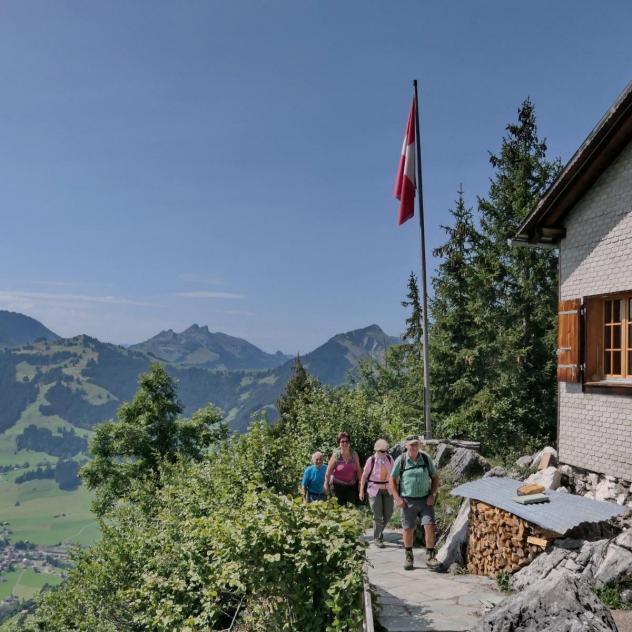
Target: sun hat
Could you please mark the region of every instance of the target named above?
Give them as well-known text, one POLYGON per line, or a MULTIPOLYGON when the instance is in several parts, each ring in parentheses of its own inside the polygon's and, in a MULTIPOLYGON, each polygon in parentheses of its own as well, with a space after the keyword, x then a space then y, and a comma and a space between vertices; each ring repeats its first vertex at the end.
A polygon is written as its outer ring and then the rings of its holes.
POLYGON ((388 451, 389 447, 389 445, 387 441, 383 439, 379 439, 375 442, 374 447, 374 451, 388 451))
POLYGON ((422 438, 417 435, 410 435, 408 436, 407 436, 405 441, 405 445, 408 446, 413 443, 417 443, 421 444, 422 442, 422 438))

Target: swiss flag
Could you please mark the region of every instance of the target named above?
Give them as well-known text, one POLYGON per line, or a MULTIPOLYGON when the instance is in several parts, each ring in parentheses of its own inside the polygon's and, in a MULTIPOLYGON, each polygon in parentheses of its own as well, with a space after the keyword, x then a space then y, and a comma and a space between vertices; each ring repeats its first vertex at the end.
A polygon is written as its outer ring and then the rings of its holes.
POLYGON ((415 122, 416 118, 416 107, 415 100, 413 99, 408 120, 394 188, 394 197, 401 201, 398 218, 398 225, 402 225, 406 221, 414 216, 414 201, 416 189, 415 166, 416 138, 415 122))

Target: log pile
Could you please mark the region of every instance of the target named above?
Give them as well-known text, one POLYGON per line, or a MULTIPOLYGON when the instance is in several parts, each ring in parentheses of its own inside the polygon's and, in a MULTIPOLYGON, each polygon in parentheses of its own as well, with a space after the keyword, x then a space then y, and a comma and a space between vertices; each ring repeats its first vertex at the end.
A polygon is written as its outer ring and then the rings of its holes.
POLYGON ((531 562, 536 555, 548 547, 550 541, 559 536, 553 532, 547 531, 513 514, 479 501, 470 500, 468 552, 468 571, 473 574, 484 575, 495 577, 498 572, 503 571, 513 573, 531 562))

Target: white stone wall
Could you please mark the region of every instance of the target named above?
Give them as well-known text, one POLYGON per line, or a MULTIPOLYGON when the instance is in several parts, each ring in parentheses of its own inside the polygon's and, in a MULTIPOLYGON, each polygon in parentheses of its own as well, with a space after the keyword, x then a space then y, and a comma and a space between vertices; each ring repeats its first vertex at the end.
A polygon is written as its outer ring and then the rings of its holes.
MULTIPOLYGON (((632 143, 630 143, 579 202, 565 220, 566 236, 561 243, 561 278, 560 299, 564 300, 619 291, 632 291, 632 143)), ((559 391, 560 401, 559 426, 559 454, 561 462, 632 481, 632 396, 608 394, 582 393, 581 385, 561 383, 559 391)))
POLYGON ((622 396, 610 394, 582 393, 582 384, 560 383, 559 454, 559 458, 561 462, 593 471, 618 477, 628 481, 632 481, 632 396, 622 396))

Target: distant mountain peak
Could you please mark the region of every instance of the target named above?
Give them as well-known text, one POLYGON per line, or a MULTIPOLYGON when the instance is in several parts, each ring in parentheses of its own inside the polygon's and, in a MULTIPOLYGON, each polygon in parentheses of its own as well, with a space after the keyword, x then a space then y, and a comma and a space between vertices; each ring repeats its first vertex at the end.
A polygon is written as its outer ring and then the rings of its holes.
POLYGON ((212 333, 207 326, 194 323, 180 333, 171 331, 163 332, 144 342, 130 346, 132 350, 143 352, 170 363, 187 368, 192 367, 210 369, 235 370, 258 370, 271 369, 282 365, 289 357, 282 353, 268 354, 249 342, 220 332, 212 333))
POLYGON ((58 335, 46 327, 40 322, 33 318, 23 314, 15 312, 0 310, 0 347, 10 347, 19 346, 32 343, 39 339, 44 339, 48 341, 54 341, 60 339, 58 335))

